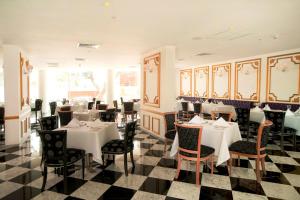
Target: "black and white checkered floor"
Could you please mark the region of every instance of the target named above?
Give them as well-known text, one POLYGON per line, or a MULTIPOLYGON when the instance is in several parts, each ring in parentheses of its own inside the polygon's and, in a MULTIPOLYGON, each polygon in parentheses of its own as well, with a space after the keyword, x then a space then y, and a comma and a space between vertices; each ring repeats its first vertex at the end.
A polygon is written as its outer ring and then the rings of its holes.
MULTIPOLYGON (((213 175, 210 174, 210 170, 207 166, 202 167, 201 180, 201 187, 195 186, 195 164, 184 161, 179 179, 175 181, 176 161, 168 156, 169 152, 163 154, 164 144, 154 137, 140 131, 136 131, 139 133, 135 136, 135 144, 134 157, 136 165, 135 169, 126 177, 124 173, 122 156, 118 156, 115 162, 103 169, 95 163, 93 172, 86 170, 85 180, 81 180, 81 170, 77 170, 69 174, 67 181, 67 188, 64 189, 63 178, 52 171, 48 176, 46 191, 41 192, 42 177, 40 165, 40 144, 39 139, 34 132, 30 141, 26 143, 21 147, 11 147, 4 150, 0 150, 0 199, 9 199, 13 200, 26 199, 138 199, 206 199, 250 199, 254 200, 259 199, 284 199, 293 200, 300 199, 300 152, 290 151, 280 152, 278 145, 272 144, 268 146, 268 154, 266 166, 267 172, 259 185, 256 181, 255 170, 255 164, 254 160, 242 159, 240 167, 237 167, 236 162, 232 170, 232 175, 229 177, 226 165, 216 167, 213 175)), ((131 166, 130 159, 128 160, 129 166, 131 166)))

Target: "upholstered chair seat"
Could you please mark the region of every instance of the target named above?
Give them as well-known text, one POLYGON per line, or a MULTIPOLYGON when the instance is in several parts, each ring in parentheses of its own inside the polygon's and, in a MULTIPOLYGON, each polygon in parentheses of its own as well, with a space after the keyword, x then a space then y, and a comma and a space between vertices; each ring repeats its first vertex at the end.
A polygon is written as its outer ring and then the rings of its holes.
MULTIPOLYGON (((206 157, 212 154, 214 154, 215 151, 214 148, 204 145, 201 145, 200 159, 201 157, 206 157)), ((180 151, 180 154, 188 157, 195 157, 196 159, 197 155, 198 154, 193 154, 182 151, 180 151)))
POLYGON ((127 149, 126 151, 125 149, 124 140, 116 139, 117 140, 112 140, 107 143, 101 148, 102 152, 102 153, 113 154, 118 154, 126 152, 129 152, 133 150, 133 144, 131 147, 131 145, 126 147, 127 149))
MULTIPOLYGON (((238 141, 234 143, 229 147, 230 152, 231 151, 238 152, 246 154, 257 154, 257 148, 256 150, 257 144, 255 142, 245 141, 238 141)), ((265 150, 263 150, 259 152, 261 153, 259 154, 264 154, 266 153, 265 150)))

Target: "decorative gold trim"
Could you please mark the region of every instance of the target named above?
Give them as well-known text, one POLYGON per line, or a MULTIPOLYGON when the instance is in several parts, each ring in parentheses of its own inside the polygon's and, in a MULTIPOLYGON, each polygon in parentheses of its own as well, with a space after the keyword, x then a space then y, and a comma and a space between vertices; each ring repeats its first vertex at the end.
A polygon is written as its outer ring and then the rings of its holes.
POLYGON ((192 96, 192 69, 183 69, 185 70, 180 70, 180 96, 192 96), (189 78, 190 78, 190 89, 187 91, 183 91, 182 85, 183 77, 183 76, 186 72, 187 73, 189 78))
POLYGON ((152 117, 152 132, 158 135, 160 135, 160 119, 158 118, 152 117), (154 127, 153 123, 154 124, 153 122, 155 121, 153 120, 157 120, 158 122, 158 131, 155 131, 153 127, 154 127))
POLYGON ((144 57, 143 70, 144 77, 143 88, 143 104, 147 106, 158 107, 159 109, 160 105, 160 83, 161 59, 161 54, 159 53, 155 53, 157 54, 154 54, 145 58, 144 57), (148 95, 146 94, 146 90, 147 86, 146 83, 147 75, 146 70, 147 72, 146 66, 149 62, 150 60, 154 60, 155 63, 157 67, 157 94, 154 98, 152 103, 148 98, 148 95))
POLYGON ((143 115, 143 127, 148 130, 150 130, 150 115, 143 115), (148 117, 148 127, 145 126, 145 117, 148 117))
POLYGON ((300 102, 300 52, 296 53, 287 54, 272 56, 267 58, 267 76, 266 95, 266 101, 269 102, 277 102, 286 103, 299 104, 300 102), (289 57, 294 64, 299 64, 298 77, 298 92, 297 94, 293 94, 288 98, 290 99, 278 99, 278 96, 272 92, 271 91, 271 86, 272 70, 271 70, 278 62, 278 60, 284 59, 288 59, 289 57))
POLYGON ((211 93, 213 98, 224 99, 230 99, 231 89, 231 63, 225 63, 227 64, 223 64, 213 65, 212 68, 212 93, 211 93), (214 91, 215 90, 214 85, 216 73, 218 69, 220 69, 221 68, 225 68, 223 69, 227 72, 228 78, 228 87, 226 92, 221 96, 214 91))
POLYGON ((199 97, 200 97, 208 98, 209 90, 209 66, 204 66, 206 67, 199 67, 194 69, 194 96, 199 97), (203 96, 200 96, 199 91, 197 89, 196 78, 197 74, 201 71, 203 71, 203 72, 206 76, 206 91, 201 95, 203 96))
POLYGON ((166 113, 162 112, 156 111, 148 109, 143 108, 140 110, 147 112, 159 115, 163 115, 162 116, 166 113))
POLYGON ((21 53, 19 54, 20 58, 20 64, 19 71, 20 75, 19 73, 20 79, 20 100, 21 110, 24 105, 23 90, 23 72, 24 58, 23 58, 21 53))
POLYGON ((12 120, 19 119, 19 116, 18 115, 14 115, 12 116, 5 116, 5 118, 3 119, 8 120, 12 120))
POLYGON ((234 99, 239 100, 253 101, 256 102, 260 100, 260 94, 261 76, 261 58, 257 58, 259 59, 254 59, 236 62, 235 63, 235 78, 234 95, 234 99), (254 93, 248 97, 243 97, 241 93, 239 92, 238 88, 238 77, 239 71, 241 71, 245 64, 251 64, 251 65, 256 71, 256 91, 254 91, 254 93))

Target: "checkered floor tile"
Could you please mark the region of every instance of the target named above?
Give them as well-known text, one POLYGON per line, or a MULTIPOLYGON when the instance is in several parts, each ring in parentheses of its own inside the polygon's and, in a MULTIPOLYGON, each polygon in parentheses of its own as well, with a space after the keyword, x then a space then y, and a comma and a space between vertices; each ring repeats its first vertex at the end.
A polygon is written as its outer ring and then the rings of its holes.
MULTIPOLYGON (((105 167, 101 166, 97 163, 93 163, 93 170, 86 169, 85 176, 85 181, 81 179, 80 163, 72 169, 69 169, 69 176, 64 183, 62 176, 58 176, 52 169, 49 173, 45 192, 41 192, 42 176, 40 165, 40 146, 39 139, 33 131, 30 141, 19 147, 0 148, 0 199, 122 199, 219 199, 280 199, 295 200, 300 199, 300 152, 292 151, 288 146, 286 151, 281 152, 275 141, 268 146, 268 155, 266 159, 266 167, 267 173, 262 178, 262 183, 256 183, 255 170, 255 161, 241 157, 240 166, 237 165, 237 160, 233 161, 234 166, 230 177, 226 165, 215 166, 214 174, 211 174, 210 168, 204 165, 201 166, 201 187, 195 186, 195 163, 183 162, 181 171, 177 180, 175 178, 177 163, 175 159, 169 157, 168 152, 164 154, 164 143, 156 138, 146 133, 137 130, 134 155, 135 165, 134 169, 129 158, 128 162, 129 174, 126 178, 124 171, 123 156, 117 156, 115 162, 111 162, 105 167)), ((170 150, 170 143, 166 149, 170 150)))

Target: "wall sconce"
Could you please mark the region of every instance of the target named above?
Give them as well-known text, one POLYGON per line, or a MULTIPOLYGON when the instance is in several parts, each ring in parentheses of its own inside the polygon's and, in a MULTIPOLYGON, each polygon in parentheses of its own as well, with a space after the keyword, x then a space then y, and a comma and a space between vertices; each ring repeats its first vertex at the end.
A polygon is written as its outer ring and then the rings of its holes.
POLYGON ((286 63, 282 64, 278 67, 281 72, 285 72, 288 71, 288 67, 286 63))
POLYGON ((24 75, 31 73, 33 69, 33 67, 29 62, 27 59, 25 68, 23 68, 23 74, 26 74, 24 75))
POLYGON ((153 71, 153 67, 150 66, 152 65, 147 65, 146 68, 151 74, 153 71))
POLYGON ((220 68, 217 72, 217 76, 222 77, 223 76, 223 72, 220 68))
POLYGON ((205 78, 204 77, 203 73, 200 73, 199 78, 201 79, 205 78))

